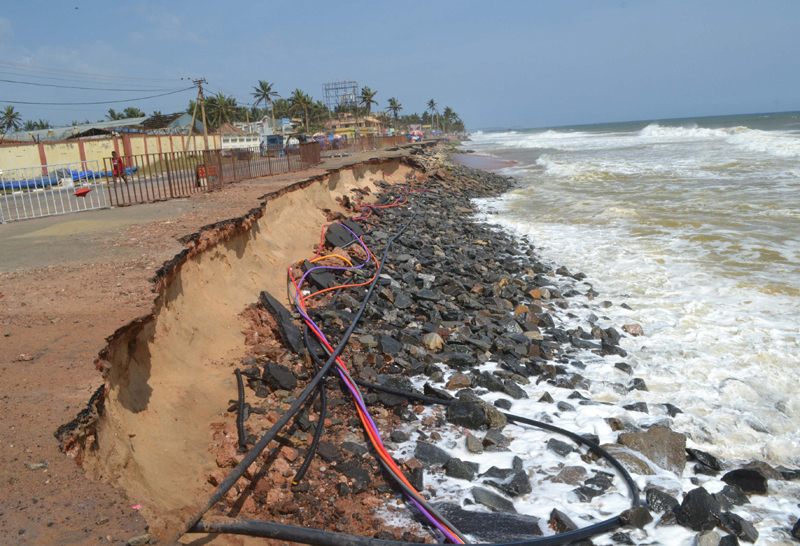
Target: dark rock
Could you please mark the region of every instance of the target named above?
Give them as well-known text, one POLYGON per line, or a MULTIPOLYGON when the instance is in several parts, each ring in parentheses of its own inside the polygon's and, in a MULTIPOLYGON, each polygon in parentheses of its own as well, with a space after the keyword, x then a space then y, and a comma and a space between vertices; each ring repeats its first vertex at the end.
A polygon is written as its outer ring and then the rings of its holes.
POLYGON ((343 482, 339 482, 336 487, 337 491, 337 494, 341 497, 345 497, 350 494, 350 490, 349 486, 345 483, 343 482))
POLYGON ((324 462, 331 463, 339 463, 343 461, 343 457, 339 449, 330 442, 322 441, 317 445, 317 453, 324 462))
POLYGON ((436 301, 438 298, 436 294, 431 290, 423 289, 412 293, 412 295, 415 299, 419 300, 432 301, 436 301))
POLYGON ((452 404, 447 407, 447 420, 455 425, 471 429, 478 429, 487 424, 486 413, 482 407, 475 403, 464 401, 459 401, 452 404))
POLYGON ((722 461, 713 455, 703 451, 691 448, 686 448, 686 452, 695 460, 714 470, 719 471, 723 470, 724 468, 722 461))
POLYGON ((623 525, 629 525, 641 529, 646 525, 652 522, 653 518, 649 511, 643 505, 635 508, 631 508, 622 512, 620 515, 620 520, 623 525))
POLYGON ((447 476, 459 479, 463 479, 471 482, 474 478, 474 470, 460 459, 453 457, 444 465, 445 472, 447 476))
POLYGON ((564 457, 568 455, 574 451, 574 448, 568 444, 562 441, 552 438, 547 441, 547 448, 559 455, 559 456, 564 457))
POLYGON ((581 486, 573 490, 573 492, 577 497, 580 502, 586 503, 591 502, 594 498, 603 494, 603 491, 598 490, 590 487, 585 486, 581 486))
POLYGON ((398 540, 397 539, 394 534, 389 531, 383 530, 384 531, 377 532, 374 536, 374 538, 381 540, 394 541, 398 540))
POLYGON ((390 432, 390 441, 397 443, 401 443, 405 442, 409 440, 408 434, 402 431, 397 430, 390 432))
POLYGON ((394 306, 399 309, 403 310, 407 309, 413 305, 413 300, 409 296, 402 292, 395 297, 394 306))
POLYGON ((644 402, 638 402, 622 406, 625 410, 640 412, 649 414, 648 405, 644 402))
POLYGON ((764 476, 769 480, 784 480, 783 475, 777 470, 768 464, 762 461, 755 460, 748 463, 744 465, 744 468, 754 468, 761 471, 764 476))
POLYGON ((434 507, 457 528, 463 533, 474 536, 478 541, 491 544, 496 543, 521 542, 530 540, 532 536, 542 536, 539 519, 532 516, 503 512, 494 512, 490 513, 465 510, 456 504, 450 503, 433 503, 434 507))
POLYGON ((730 471, 722 477, 722 481, 730 485, 735 485, 741 488, 742 491, 747 494, 767 494, 768 488, 768 480, 764 475, 761 470, 754 468, 744 468, 730 471))
POLYGON ((408 473, 406 474, 407 478, 414 489, 418 491, 423 491, 424 487, 424 473, 423 468, 419 467, 413 469, 408 473))
POLYGON ((343 442, 341 445, 342 449, 360 457, 368 453, 368 448, 364 445, 353 442, 343 442))
POLYGON ((644 380, 640 378, 634 378, 630 383, 628 387, 629 390, 634 390, 649 391, 644 380))
POLYGON ((721 511, 720 503, 704 489, 699 487, 686 494, 680 506, 675 512, 677 521, 682 525, 696 531, 711 530, 718 524, 721 511))
POLYGON ((282 389, 289 391, 294 390, 297 386, 297 381, 289 368, 274 362, 269 362, 263 374, 263 380, 271 389, 276 390, 282 389))
POLYGON ((490 429, 486 434, 483 440, 483 446, 487 447, 490 445, 495 445, 501 447, 506 447, 510 444, 510 440, 496 429, 490 429))
POLYGON ((503 383, 503 392, 508 395, 515 399, 524 399, 528 398, 527 393, 518 385, 513 381, 507 378, 503 383))
POLYGON ((513 503, 507 499, 497 494, 485 489, 478 487, 473 487, 471 491, 474 499, 476 502, 485 506, 494 512, 503 512, 516 513, 513 503))
POLYGON ((512 402, 510 400, 501 398, 495 401, 494 404, 497 407, 504 410, 510 410, 512 406, 512 402))
POLYGON ((512 498, 531 493, 532 491, 530 480, 525 472, 521 470, 512 472, 511 476, 504 481, 499 482, 488 480, 487 483, 497 488, 512 498))
POLYGON ((611 535, 611 540, 618 544, 622 544, 628 546, 633 546, 636 544, 632 539, 628 533, 621 532, 617 532, 611 535))
POLYGON ((739 486, 733 485, 726 485, 722 490, 714 495, 720 503, 721 505, 738 506, 749 504, 750 500, 739 486))
POLYGON ((674 511, 666 511, 660 519, 656 524, 656 528, 666 526, 679 525, 674 511))
POLYGON ((800 541, 800 519, 798 519, 798 520, 793 527, 791 531, 791 534, 796 540, 800 541))
POLYGON ((649 488, 645 490, 645 498, 651 510, 656 513, 662 513, 668 511, 672 511, 680 505, 679 501, 670 494, 654 488, 649 488))
POLYGON ((562 534, 568 532, 577 530, 578 526, 565 514, 557 509, 553 509, 549 518, 549 527, 557 534, 562 534))
POLYGON ((575 411, 575 407, 566 402, 562 401, 561 401, 557 403, 557 409, 560 411, 566 412, 570 412, 575 411))
POLYGON ((279 326, 280 334, 285 344, 294 352, 298 354, 303 354, 305 350, 302 333, 292 320, 291 313, 277 300, 266 291, 262 291, 260 295, 260 300, 262 307, 274 317, 279 326))
POLYGON ((423 393, 427 396, 443 399, 441 400, 454 400, 453 395, 446 391, 432 386, 430 383, 426 382, 423 387, 423 393))
POLYGON ((385 354, 396 355, 401 352, 403 348, 403 344, 392 337, 388 335, 384 334, 380 336, 380 343, 381 351, 385 354))
POLYGON ((538 402, 545 403, 552 403, 555 401, 552 397, 549 392, 545 391, 543 395, 538 399, 538 402))
POLYGON ((719 543, 719 546, 739 546, 739 542, 738 538, 734 535, 727 535, 722 537, 719 543))
POLYGON ((302 267, 303 271, 307 273, 310 271, 307 278, 320 289, 324 289, 334 287, 338 284, 335 276, 330 272, 328 270, 322 269, 318 266, 309 262, 308 260, 303 260, 302 267))
POLYGON ((594 476, 588 479, 584 483, 584 485, 597 489, 604 492, 611 488, 613 484, 610 477, 609 477, 603 473, 599 473, 594 476))
POLYGON ((450 460, 451 456, 445 451, 438 447, 422 442, 417 442, 415 450, 414 457, 423 464, 426 468, 434 465, 441 466, 446 464, 450 460))
POLYGON ((755 543, 758 538, 759 534, 752 524, 745 520, 740 516, 731 512, 723 512, 719 518, 720 525, 734 535, 746 542, 755 543))
POLYGON ((673 418, 678 415, 678 414, 683 413, 680 409, 673 405, 669 403, 667 403, 662 405, 664 408, 668 416, 673 417, 673 418))

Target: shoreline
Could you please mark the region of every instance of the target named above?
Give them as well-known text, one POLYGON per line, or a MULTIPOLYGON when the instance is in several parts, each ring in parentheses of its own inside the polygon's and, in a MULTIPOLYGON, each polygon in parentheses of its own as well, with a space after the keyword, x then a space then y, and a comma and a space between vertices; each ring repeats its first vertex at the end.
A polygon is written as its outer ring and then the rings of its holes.
POLYGON ((455 164, 474 169, 482 170, 491 173, 495 174, 505 169, 518 165, 518 161, 500 159, 495 157, 477 153, 465 152, 450 154, 450 160, 455 164))
MULTIPOLYGON (((399 387, 444 396, 445 387, 452 382, 449 394, 481 408, 485 417, 502 404, 515 408, 529 405, 559 423, 581 408, 603 409, 604 404, 590 401, 589 386, 579 371, 593 364, 575 356, 581 350, 616 353, 621 359, 618 334, 591 330, 571 331, 561 327, 561 316, 583 307, 569 304, 583 279, 561 268, 553 268, 538 261, 536 249, 495 228, 474 221, 473 197, 497 197, 512 187, 509 179, 440 162, 438 158, 417 155, 414 159, 430 166, 429 174, 449 169, 442 182, 450 191, 437 193, 448 201, 428 208, 427 218, 418 219, 412 236, 423 245, 394 249, 394 267, 383 287, 393 296, 376 296, 370 326, 357 331, 349 357, 361 356, 364 360, 354 369, 380 381, 382 368, 395 368, 382 379, 399 387), (422 338, 433 333, 441 338, 441 349, 427 347, 422 338), (411 306, 398 309, 393 305, 401 293, 413 301, 411 306), (473 388, 487 402, 480 403, 462 389, 473 388), (436 298, 418 297, 420 291, 432 291, 436 298), (401 347, 383 340, 383 335, 394 339, 401 347), (361 336, 373 336, 373 340, 360 341, 361 336), (422 266, 422 277, 415 265, 422 266), (411 257, 397 261, 403 254, 411 257), (459 257, 452 260, 451 250, 459 257)), ((599 464, 583 459, 587 454, 531 436, 514 425, 492 428, 490 433, 480 430, 482 425, 451 419, 444 413, 414 405, 414 421, 403 403, 375 394, 371 404, 385 421, 386 438, 399 429, 408 437, 397 436, 395 458, 404 458, 408 472, 425 467, 421 480, 435 483, 434 490, 446 493, 443 500, 463 499, 446 495, 464 489, 464 477, 484 473, 480 487, 518 504, 519 512, 525 514, 527 494, 507 487, 502 481, 523 472, 536 490, 555 486, 556 497, 575 494, 573 504, 552 500, 544 512, 533 514, 546 534, 552 508, 570 513, 581 528, 591 522, 592 513, 575 509, 600 503, 616 507, 624 490, 618 478, 608 480, 599 464), (427 456, 414 441, 421 438, 425 444, 445 449, 450 457, 446 462, 419 461, 427 456), (521 442, 527 449, 532 443, 543 444, 542 449, 519 451, 521 442), (493 475, 489 462, 508 467, 496 469, 504 478, 493 475), (561 485, 553 485, 555 477, 561 475, 561 485), (589 503, 580 502, 581 495, 590 499, 589 503), (590 471, 569 470, 580 466, 590 471)), ((643 410, 624 409, 626 420, 618 416, 600 417, 607 425, 592 424, 583 432, 616 442, 618 434, 648 434, 630 416, 643 410)), ((380 498, 392 489, 380 491, 379 473, 371 472, 371 489, 343 494, 330 483, 332 494, 348 499, 365 494, 380 498)), ((619 386, 640 390, 645 385, 630 377, 627 370, 619 366, 619 386)), ((315 479, 331 481, 319 467, 339 465, 334 454, 331 463, 312 466, 315 479)), ((642 472, 651 464, 619 455, 621 459, 642 472)), ((357 460, 362 465, 362 455, 339 451, 343 464, 357 460)), ((708 464, 698 462, 702 471, 697 479, 717 486, 708 476, 708 464)), ((284 472, 298 465, 282 454, 284 472)), ((642 540, 642 530, 624 530, 636 540, 642 540)), ((345 418, 330 424, 331 428, 344 428, 345 418)), ((661 472, 650 467, 652 479, 658 481, 661 472)), ((263 324, 264 318, 250 317, 255 327, 263 324)), ((236 412, 225 416, 225 427, 231 424, 236 412)), ((280 409, 274 390, 269 402, 280 409)), ((672 450, 672 464, 679 464, 676 450, 672 450)), ((357 434, 358 426, 349 431, 330 434, 357 434)), ((255 359, 262 375, 266 364, 255 359)), ((387 212, 381 220, 387 222, 394 213, 387 212)), ((629 445, 618 448, 622 454, 633 447, 629 445)), ((247 399, 253 401, 254 390, 248 390, 247 399)), ((336 530, 337 517, 328 522, 336 530)), ((359 481, 351 477, 348 488, 359 481)), ((352 405, 348 399, 340 411, 352 405)), ((287 506, 286 499, 273 499, 287 506)), ((359 300, 356 291, 349 298, 359 300)), ((662 411, 652 404, 650 411, 662 411)), ((336 474, 333 482, 342 483, 336 474)))

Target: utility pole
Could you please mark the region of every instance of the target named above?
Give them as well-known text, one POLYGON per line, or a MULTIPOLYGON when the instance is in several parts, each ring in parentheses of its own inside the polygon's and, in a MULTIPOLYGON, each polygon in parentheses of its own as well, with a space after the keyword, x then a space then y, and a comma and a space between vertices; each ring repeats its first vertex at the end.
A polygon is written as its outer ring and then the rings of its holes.
MULTIPOLYGON (((201 108, 204 133, 205 149, 208 150, 208 132, 206 119, 206 115, 204 103, 204 97, 202 85, 206 82, 205 78, 199 78, 201 79, 192 80, 194 84, 198 86, 198 100, 200 103, 201 108)), ((194 129, 194 122, 195 116, 193 113, 192 127, 191 125, 190 132, 194 129)), ((196 111, 197 104, 195 104, 195 115, 196 111)))
MULTIPOLYGON (((188 136, 191 137, 194 130, 198 104, 200 102, 202 93, 202 89, 198 85, 198 94, 195 103, 193 111, 191 123, 189 127, 188 136)), ((184 144, 184 151, 188 150, 187 146, 188 145, 184 144)), ((198 84, 198 80, 193 80, 196 86, 198 84)), ((193 143, 193 140, 188 141, 193 143)))

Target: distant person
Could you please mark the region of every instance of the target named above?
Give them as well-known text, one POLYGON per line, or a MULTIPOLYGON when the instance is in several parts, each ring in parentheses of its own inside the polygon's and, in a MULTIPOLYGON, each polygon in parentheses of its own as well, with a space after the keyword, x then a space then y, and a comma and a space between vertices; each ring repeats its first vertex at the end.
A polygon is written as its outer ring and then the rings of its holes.
POLYGON ((122 158, 118 157, 116 151, 112 151, 112 157, 111 161, 112 167, 112 173, 116 182, 116 178, 121 178, 123 182, 127 183, 126 172, 126 168, 122 158))

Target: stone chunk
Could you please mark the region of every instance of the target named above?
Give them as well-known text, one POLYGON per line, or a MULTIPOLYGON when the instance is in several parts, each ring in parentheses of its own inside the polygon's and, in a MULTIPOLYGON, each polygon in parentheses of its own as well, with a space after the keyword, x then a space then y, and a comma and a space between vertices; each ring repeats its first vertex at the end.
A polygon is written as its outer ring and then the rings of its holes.
POLYGON ((457 528, 463 533, 474 536, 480 543, 493 544, 505 542, 521 542, 531 540, 532 536, 542 536, 539 519, 532 516, 505 512, 493 512, 489 513, 466 510, 454 503, 434 503, 434 507, 457 528))
POLYGON ((380 336, 380 348, 383 353, 393 355, 397 355, 403 348, 403 344, 392 337, 388 335, 384 334, 380 336))
POLYGON ((447 452, 436 446, 422 442, 417 442, 414 457, 426 467, 426 468, 434 465, 439 466, 443 466, 449 461, 451 457, 447 452))
POLYGON ((547 448, 554 452, 560 456, 565 457, 574 451, 574 448, 568 444, 562 441, 556 439, 550 438, 547 443, 547 448))
POLYGON ((478 503, 483 505, 495 512, 505 512, 516 513, 513 503, 507 499, 497 494, 485 489, 478 487, 473 487, 471 491, 474 499, 478 503))
POLYGON ((508 395, 515 399, 523 399, 528 398, 527 393, 515 382, 507 378, 503 383, 503 392, 508 395))
POLYGON ((556 483, 563 483, 576 486, 581 484, 587 474, 587 472, 585 468, 581 466, 566 466, 551 480, 556 483))
POLYGON ((447 390, 458 390, 471 387, 471 380, 466 374, 457 373, 452 375, 446 385, 447 390))
POLYGON ((752 524, 745 520, 740 516, 731 512, 723 512, 720 516, 720 525, 743 541, 755 543, 759 536, 758 532, 752 524))
POLYGON ((447 420, 455 425, 471 429, 478 429, 487 424, 486 412, 477 404, 471 402, 459 401, 452 404, 447 407, 447 420))
POLYGON ((715 456, 703 451, 691 448, 687 448, 686 451, 691 457, 704 465, 714 470, 719 471, 723 470, 723 464, 721 460, 715 456))
POLYGON ((655 426, 644 432, 621 433, 618 439, 619 443, 643 455, 659 467, 677 474, 681 475, 685 467, 686 461, 685 451, 686 437, 665 427, 655 426))
POLYGON ((282 389, 287 391, 291 391, 297 388, 297 381, 289 368, 274 362, 269 362, 263 374, 263 381, 273 390, 277 390, 282 389))
POLYGON ((703 488, 697 488, 686 494, 680 506, 675 513, 678 522, 682 525, 696 531, 712 530, 719 522, 719 517, 721 513, 720 503, 703 488))
POLYGON ((401 292, 395 297, 394 306, 399 309, 403 310, 408 308, 413 305, 413 300, 406 294, 401 292))
POLYGON ((297 354, 304 354, 305 348, 302 335, 300 330, 294 323, 290 312, 277 300, 266 291, 260 292, 260 300, 262 307, 274 317, 279 327, 279 332, 285 345, 297 354))
POLYGON ((760 470, 755 468, 743 468, 729 472, 722 477, 722 481, 730 485, 735 485, 741 488, 744 493, 755 494, 767 494, 768 488, 768 480, 760 470))
POLYGON ((470 481, 474 480, 474 470, 460 459, 453 457, 444 465, 445 472, 447 476, 459 479, 470 481))
POLYGON ((719 534, 715 531, 711 530, 707 530, 699 533, 695 536, 694 543, 695 546, 718 546, 720 542, 721 538, 719 534))
POLYGON ((532 491, 530 480, 525 472, 520 470, 521 471, 514 471, 509 478, 501 482, 491 481, 487 481, 488 484, 497 488, 512 498, 531 493, 532 491))
POLYGON ((741 488, 735 485, 726 485, 722 490, 714 495, 723 507, 727 505, 732 506, 739 506, 750 503, 749 499, 741 488))
POLYGON ((677 499, 665 492, 654 488, 650 488, 645 490, 645 498, 651 510, 657 513, 661 513, 673 510, 680 505, 677 499))
POLYGON ((620 514, 620 521, 625 525, 629 525, 641 529, 646 525, 652 522, 653 518, 649 511, 643 506, 637 506, 639 507, 627 509, 620 514))
POLYGON ((719 541, 719 546, 739 546, 739 542, 738 538, 734 535, 726 535, 719 541))
POLYGON ((151 537, 148 533, 143 535, 140 535, 132 538, 127 541, 126 546, 144 546, 149 544, 151 537))
POLYGON ((324 462, 331 463, 339 463, 343 461, 343 457, 339 449, 334 445, 332 443, 323 441, 318 444, 317 453, 324 462))
POLYGON ((471 434, 466 436, 465 444, 467 448, 470 453, 483 453, 484 449, 481 440, 475 436, 471 434))
POLYGON ((557 534, 562 534, 568 532, 577 530, 578 526, 565 514, 557 509, 553 509, 549 518, 549 527, 557 534))

